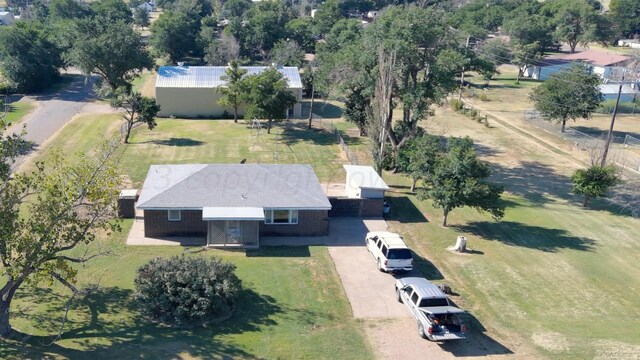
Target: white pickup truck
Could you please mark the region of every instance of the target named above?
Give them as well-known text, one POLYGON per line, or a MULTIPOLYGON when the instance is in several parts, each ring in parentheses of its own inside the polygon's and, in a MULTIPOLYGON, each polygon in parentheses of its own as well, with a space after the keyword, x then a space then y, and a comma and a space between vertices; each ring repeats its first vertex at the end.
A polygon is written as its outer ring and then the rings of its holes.
POLYGON ((397 279, 395 287, 398 301, 404 303, 417 321, 419 335, 424 338, 434 341, 459 340, 465 338, 464 334, 466 327, 461 321, 457 314, 465 312, 464 311, 452 305, 446 295, 435 285, 423 278, 411 277, 397 279))

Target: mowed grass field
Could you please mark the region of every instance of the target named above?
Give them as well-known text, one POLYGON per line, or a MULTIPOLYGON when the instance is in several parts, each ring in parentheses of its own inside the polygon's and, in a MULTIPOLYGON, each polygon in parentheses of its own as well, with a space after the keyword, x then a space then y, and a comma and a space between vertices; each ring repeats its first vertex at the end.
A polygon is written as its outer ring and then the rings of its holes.
MULTIPOLYGON (((264 127, 258 136, 256 129, 251 129, 251 125, 239 120, 238 124, 225 120, 214 120, 157 119, 158 125, 154 130, 148 130, 145 125, 135 128, 129 144, 123 146, 120 161, 122 173, 130 177, 134 187, 140 188, 151 164, 190 163, 238 163, 245 158, 248 163, 288 163, 311 164, 320 181, 341 181, 345 178, 339 149, 332 134, 326 131, 315 129, 311 131, 307 130, 305 121, 274 124, 270 135, 264 127)), ((65 153, 91 150, 101 137, 106 139, 118 132, 122 122, 117 115, 84 115, 70 123, 62 129, 58 138, 52 146, 61 148, 65 153)))
MULTIPOLYGON (((98 258, 80 267, 77 281, 81 288, 94 288, 90 295, 74 302, 62 338, 51 345, 53 335, 57 334, 70 291, 59 284, 42 283, 35 287, 25 286, 17 293, 12 312, 12 324, 17 331, 16 340, 0 340, 0 359, 42 358, 93 359, 169 358, 326 359, 369 359, 374 357, 360 325, 353 317, 330 256, 324 247, 267 248, 251 251, 234 251, 212 250, 200 252, 179 247, 128 247, 124 244, 132 221, 124 220, 122 233, 104 237, 91 246, 113 251, 113 255, 98 258), (174 256, 219 256, 234 263, 246 289, 241 298, 237 313, 230 320, 206 328, 174 329, 140 319, 133 300, 134 280, 137 268, 157 256, 174 256)), ((152 131, 142 128, 136 129, 131 143, 119 154, 122 171, 130 175, 135 185, 140 187, 150 163, 189 162, 239 162, 242 157, 251 162, 273 162, 273 148, 278 140, 279 161, 311 163, 321 178, 328 178, 340 168, 338 150, 332 135, 321 131, 304 131, 293 125, 275 126, 271 135, 264 134, 255 149, 251 150, 250 131, 245 124, 221 121, 159 120, 159 126, 152 131)), ((120 122, 114 115, 82 116, 68 124, 35 160, 45 160, 50 149, 58 148, 70 155, 78 151, 90 151, 100 138, 111 134, 119 128, 120 122)), ((82 254, 86 249, 80 248, 74 251, 82 254)))
POLYGON ((11 103, 4 119, 6 123, 16 124, 20 122, 24 116, 28 114, 35 107, 33 103, 28 101, 21 101, 17 102, 11 103))

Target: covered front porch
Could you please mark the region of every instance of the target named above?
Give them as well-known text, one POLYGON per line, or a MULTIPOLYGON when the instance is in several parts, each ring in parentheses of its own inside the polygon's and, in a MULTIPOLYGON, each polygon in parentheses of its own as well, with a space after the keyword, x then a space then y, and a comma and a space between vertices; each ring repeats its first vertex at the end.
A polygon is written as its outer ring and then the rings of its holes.
POLYGON ((260 207, 203 207, 202 219, 207 223, 207 230, 206 245, 213 247, 226 247, 255 248, 259 247, 259 228, 260 222, 265 222, 264 209, 260 207))

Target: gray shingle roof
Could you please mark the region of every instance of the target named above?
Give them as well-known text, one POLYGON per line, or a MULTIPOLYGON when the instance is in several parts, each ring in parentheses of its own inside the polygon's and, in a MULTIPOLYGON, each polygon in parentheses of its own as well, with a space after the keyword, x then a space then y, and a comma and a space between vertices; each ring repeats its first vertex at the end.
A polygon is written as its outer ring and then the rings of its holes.
MULTIPOLYGON (((220 79, 224 74, 227 67, 221 66, 161 66, 158 71, 158 75, 156 83, 156 87, 176 88, 215 88, 219 86, 224 86, 226 82, 220 79)), ((278 69, 284 76, 287 80, 290 88, 302 88, 302 84, 297 67, 279 67, 278 69)), ((264 66, 251 66, 249 67, 240 67, 247 70, 247 75, 256 74, 268 68, 264 66)))
POLYGON ((253 207, 299 209, 330 209, 331 205, 323 191, 314 172, 310 165, 243 164, 191 164, 187 165, 151 165, 145 181, 136 207, 143 209, 167 209, 171 208, 190 209, 200 209, 206 207, 253 207))

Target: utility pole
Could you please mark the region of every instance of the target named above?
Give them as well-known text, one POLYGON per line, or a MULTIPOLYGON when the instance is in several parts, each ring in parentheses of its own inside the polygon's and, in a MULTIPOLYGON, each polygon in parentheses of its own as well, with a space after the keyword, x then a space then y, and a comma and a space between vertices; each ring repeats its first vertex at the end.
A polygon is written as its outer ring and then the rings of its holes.
POLYGON ((623 84, 620 84, 616 102, 614 109, 612 118, 604 149, 601 162, 601 167, 604 167, 606 164, 606 160, 608 153, 609 147, 612 140, 613 134, 613 130, 617 112, 618 107, 622 89, 623 84))
MULTIPOLYGON (((465 68, 464 64, 463 66, 461 76, 461 84, 458 101, 461 101, 462 99, 462 94, 464 86, 465 68)), ((471 35, 467 36, 466 42, 465 49, 468 49, 470 41, 470 36, 471 35)))

